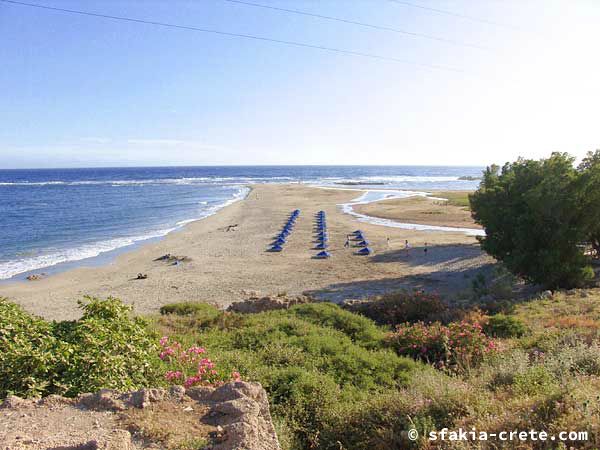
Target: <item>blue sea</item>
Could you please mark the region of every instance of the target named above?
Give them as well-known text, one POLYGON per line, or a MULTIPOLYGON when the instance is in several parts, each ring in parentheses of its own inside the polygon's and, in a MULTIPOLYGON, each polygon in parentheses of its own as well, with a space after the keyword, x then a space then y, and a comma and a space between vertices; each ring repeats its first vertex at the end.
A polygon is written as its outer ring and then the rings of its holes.
POLYGON ((120 252, 179 229, 188 222, 211 215, 225 206, 246 196, 249 184, 296 182, 323 186, 360 188, 359 182, 370 189, 435 190, 452 190, 475 189, 479 181, 458 180, 465 176, 480 177, 481 167, 365 166, 228 166, 224 167, 178 167, 0 170, 0 280, 21 279, 33 271, 51 272, 79 265, 88 265, 106 261, 120 252), (352 183, 346 187, 340 183, 352 183))

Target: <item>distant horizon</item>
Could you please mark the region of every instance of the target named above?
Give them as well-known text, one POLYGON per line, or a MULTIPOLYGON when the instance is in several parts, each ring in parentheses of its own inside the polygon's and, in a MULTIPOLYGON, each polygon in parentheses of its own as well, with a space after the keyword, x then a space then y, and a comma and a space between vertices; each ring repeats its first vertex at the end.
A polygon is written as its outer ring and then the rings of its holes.
POLYGON ((491 163, 487 165, 453 164, 232 164, 180 165, 153 165, 111 166, 84 166, 62 167, 16 167, 0 168, 0 170, 69 170, 92 169, 133 169, 156 168, 203 168, 236 167, 240 168, 247 167, 338 167, 441 167, 439 168, 452 167, 459 168, 463 167, 468 168, 484 168, 496 163, 491 163))

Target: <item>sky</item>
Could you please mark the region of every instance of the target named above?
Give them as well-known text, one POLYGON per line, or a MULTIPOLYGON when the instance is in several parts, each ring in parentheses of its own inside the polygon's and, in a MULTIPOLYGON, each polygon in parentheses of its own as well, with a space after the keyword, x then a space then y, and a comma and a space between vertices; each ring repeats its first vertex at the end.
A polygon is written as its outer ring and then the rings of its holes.
POLYGON ((65 13, 0 2, 0 168, 184 165, 311 164, 442 165, 485 165, 517 159, 546 157, 553 151, 566 151, 579 158, 600 146, 600 81, 600 1, 596 0, 312 0, 247 0, 252 2, 376 25, 443 39, 438 40, 220 0, 102 0, 28 0, 43 5, 296 42, 388 57, 395 60, 377 59, 250 39, 65 13))

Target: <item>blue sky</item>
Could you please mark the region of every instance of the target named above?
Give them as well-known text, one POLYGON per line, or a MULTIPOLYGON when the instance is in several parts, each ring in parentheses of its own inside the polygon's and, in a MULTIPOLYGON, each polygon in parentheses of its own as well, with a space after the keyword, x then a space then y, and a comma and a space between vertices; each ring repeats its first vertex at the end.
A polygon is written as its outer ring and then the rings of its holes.
POLYGON ((497 164, 520 156, 541 157, 556 149, 580 156, 600 146, 597 110, 600 98, 598 47, 600 40, 600 1, 588 0, 561 1, 439 0, 412 0, 414 4, 441 9, 506 25, 493 25, 381 0, 338 1, 334 0, 254 1, 260 3, 433 35, 489 48, 483 50, 217 0, 172 1, 66 0, 36 0, 39 4, 320 45, 459 69, 450 71, 203 33, 94 18, 0 3, 0 168, 155 165, 272 164, 497 164))

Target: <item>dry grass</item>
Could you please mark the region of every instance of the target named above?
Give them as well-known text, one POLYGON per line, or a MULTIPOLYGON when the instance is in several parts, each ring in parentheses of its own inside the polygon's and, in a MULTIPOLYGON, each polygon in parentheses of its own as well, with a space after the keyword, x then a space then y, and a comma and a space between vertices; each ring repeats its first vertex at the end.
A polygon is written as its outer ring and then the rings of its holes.
POLYGON ((159 443, 172 450, 198 450, 206 448, 210 440, 210 435, 216 431, 215 427, 203 422, 209 410, 208 406, 202 405, 190 399, 179 402, 167 400, 153 403, 148 407, 141 409, 129 409, 123 412, 120 417, 120 424, 131 432, 137 438, 144 442, 151 443, 159 443))
POLYGON ((471 191, 440 191, 436 192, 432 192, 432 196, 442 198, 449 200, 445 203, 448 205, 457 206, 465 208, 470 211, 469 195, 471 191))

